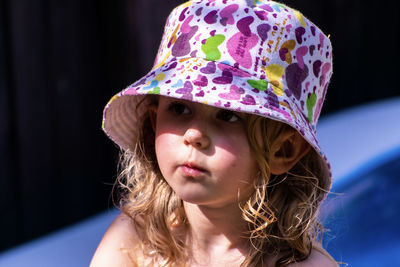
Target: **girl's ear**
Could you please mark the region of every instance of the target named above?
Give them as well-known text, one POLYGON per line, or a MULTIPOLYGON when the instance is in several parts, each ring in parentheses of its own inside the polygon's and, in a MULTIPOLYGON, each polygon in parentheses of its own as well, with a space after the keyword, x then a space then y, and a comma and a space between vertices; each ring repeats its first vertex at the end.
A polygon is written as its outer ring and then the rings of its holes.
POLYGON ((286 128, 271 144, 270 157, 270 169, 272 174, 279 175, 284 173, 290 170, 304 155, 308 153, 311 147, 296 130, 290 128, 286 128))
POLYGON ((152 128, 155 133, 156 128, 156 124, 157 110, 157 105, 155 104, 150 104, 148 107, 148 111, 149 117, 152 127, 152 128))

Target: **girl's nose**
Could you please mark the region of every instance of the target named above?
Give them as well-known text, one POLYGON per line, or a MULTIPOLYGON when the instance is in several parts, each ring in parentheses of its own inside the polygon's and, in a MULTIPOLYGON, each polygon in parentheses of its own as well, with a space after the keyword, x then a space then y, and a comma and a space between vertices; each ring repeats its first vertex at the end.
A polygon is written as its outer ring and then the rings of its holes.
POLYGON ((209 147, 210 143, 210 139, 202 130, 195 128, 188 128, 185 133, 183 139, 184 137, 184 141, 185 145, 191 145, 196 148, 199 149, 205 149, 209 147))

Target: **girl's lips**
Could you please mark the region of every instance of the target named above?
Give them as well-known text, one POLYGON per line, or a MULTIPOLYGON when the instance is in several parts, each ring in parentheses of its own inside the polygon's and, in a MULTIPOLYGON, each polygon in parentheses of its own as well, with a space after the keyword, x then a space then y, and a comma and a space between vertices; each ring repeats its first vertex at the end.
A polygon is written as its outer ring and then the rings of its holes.
POLYGON ((199 177, 204 175, 207 171, 204 169, 193 164, 189 163, 184 163, 186 164, 182 164, 180 167, 181 170, 185 176, 195 177, 199 177))

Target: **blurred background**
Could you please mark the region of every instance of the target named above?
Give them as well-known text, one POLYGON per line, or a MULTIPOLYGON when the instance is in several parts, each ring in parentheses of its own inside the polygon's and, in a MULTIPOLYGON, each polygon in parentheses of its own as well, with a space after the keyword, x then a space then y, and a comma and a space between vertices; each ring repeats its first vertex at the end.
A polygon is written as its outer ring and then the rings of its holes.
MULTIPOLYGON (((111 96, 138 79, 150 70, 160 41, 164 23, 168 14, 173 7, 185 1, 177 0, 122 0, 114 1, 96 0, 0 0, 0 251, 39 237, 113 207, 111 197, 112 185, 117 174, 118 150, 101 131, 102 109, 111 96)), ((322 116, 353 106, 400 95, 397 84, 399 59, 400 16, 389 0, 376 1, 366 0, 287 0, 282 2, 301 11, 331 38, 334 50, 334 73, 323 110, 322 116)))

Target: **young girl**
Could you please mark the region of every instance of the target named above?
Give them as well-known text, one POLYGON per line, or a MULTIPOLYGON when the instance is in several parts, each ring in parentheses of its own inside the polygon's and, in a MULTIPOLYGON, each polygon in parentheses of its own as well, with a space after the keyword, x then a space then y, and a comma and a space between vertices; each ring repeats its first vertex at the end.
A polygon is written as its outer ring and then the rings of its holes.
POLYGON ((332 57, 330 41, 320 30, 299 12, 279 3, 266 0, 198 0, 185 3, 174 9, 168 19, 159 51, 153 68, 149 74, 114 97, 105 108, 103 128, 107 134, 123 151, 121 162, 122 169, 118 181, 122 193, 121 206, 122 212, 108 229, 92 260, 92 266, 337 266, 335 262, 316 240, 321 232, 317 217, 319 207, 330 187, 331 179, 329 163, 320 150, 315 129, 332 71, 332 57))

